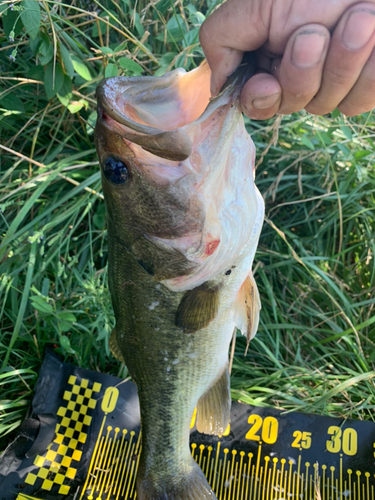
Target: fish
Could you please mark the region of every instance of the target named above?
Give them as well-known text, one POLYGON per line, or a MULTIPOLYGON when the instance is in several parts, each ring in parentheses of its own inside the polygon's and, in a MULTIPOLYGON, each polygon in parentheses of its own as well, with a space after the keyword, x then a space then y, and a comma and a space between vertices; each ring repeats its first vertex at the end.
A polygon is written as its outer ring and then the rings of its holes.
POLYGON ((215 495, 201 470, 191 455, 189 445, 190 426, 195 408, 197 431, 220 436, 229 426, 231 401, 228 365, 228 347, 237 328, 250 340, 257 331, 261 300, 251 271, 264 216, 263 199, 254 183, 255 146, 245 128, 240 105, 241 89, 252 71, 250 64, 242 64, 216 97, 210 98, 210 69, 206 62, 191 71, 176 69, 160 77, 114 77, 103 80, 97 87, 98 117, 95 129, 95 142, 101 170, 103 195, 105 199, 108 236, 108 278, 116 325, 110 337, 110 346, 114 355, 126 365, 137 388, 140 404, 142 447, 136 481, 137 499, 142 500, 215 500, 215 495))

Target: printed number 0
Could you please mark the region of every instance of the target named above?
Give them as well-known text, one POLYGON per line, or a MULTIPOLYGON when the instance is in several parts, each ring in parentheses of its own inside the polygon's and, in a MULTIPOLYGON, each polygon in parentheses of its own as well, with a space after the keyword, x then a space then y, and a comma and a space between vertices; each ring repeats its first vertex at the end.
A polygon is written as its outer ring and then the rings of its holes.
POLYGON ((355 429, 349 428, 346 429, 342 432, 341 428, 334 426, 330 426, 327 431, 328 435, 332 435, 332 439, 326 442, 327 450, 332 453, 337 453, 341 451, 345 454, 351 456, 355 455, 357 452, 357 433, 355 429))
POLYGON ((276 442, 278 435, 278 422, 276 418, 272 417, 267 417, 263 420, 261 416, 254 414, 249 416, 248 421, 252 426, 245 436, 246 439, 250 440, 259 441, 261 437, 262 441, 268 444, 272 444, 276 442), (261 429, 261 436, 256 433, 261 429))

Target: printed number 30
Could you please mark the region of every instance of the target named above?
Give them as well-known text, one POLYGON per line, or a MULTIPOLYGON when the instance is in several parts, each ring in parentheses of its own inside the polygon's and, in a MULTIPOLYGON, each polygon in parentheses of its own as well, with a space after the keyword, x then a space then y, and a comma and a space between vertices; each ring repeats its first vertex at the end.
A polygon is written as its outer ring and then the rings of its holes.
POLYGON ((252 425, 250 429, 246 434, 245 438, 249 440, 260 441, 260 436, 263 442, 268 444, 272 444, 276 442, 278 435, 278 421, 273 417, 266 417, 263 421, 263 418, 257 414, 249 415, 248 423, 252 425), (257 434, 261 428, 261 436, 257 434))

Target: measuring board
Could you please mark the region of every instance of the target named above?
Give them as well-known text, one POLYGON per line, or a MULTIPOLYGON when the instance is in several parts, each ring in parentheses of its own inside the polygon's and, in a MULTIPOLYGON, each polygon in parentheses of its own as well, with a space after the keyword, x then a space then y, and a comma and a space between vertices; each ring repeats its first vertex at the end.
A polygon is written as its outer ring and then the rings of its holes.
MULTIPOLYGON (((120 379, 81 369, 58 361, 55 357, 48 355, 42 367, 33 401, 31 418, 25 421, 18 437, 0 458, 0 500, 84 500, 132 500, 136 499, 135 482, 141 446, 139 406, 135 385, 131 382, 124 383, 120 379), (35 422, 40 424, 36 433, 35 422)), ((192 455, 205 474, 218 500, 280 500, 284 499, 355 500, 375 500, 375 423, 285 412, 233 403, 230 426, 220 438, 197 433, 192 420, 191 445, 192 455)))

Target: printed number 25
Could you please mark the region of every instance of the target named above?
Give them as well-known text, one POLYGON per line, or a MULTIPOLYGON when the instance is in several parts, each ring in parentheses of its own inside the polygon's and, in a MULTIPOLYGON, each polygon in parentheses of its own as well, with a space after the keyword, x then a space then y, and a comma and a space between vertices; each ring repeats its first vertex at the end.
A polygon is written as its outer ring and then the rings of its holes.
POLYGON ((309 449, 311 445, 312 440, 311 439, 311 432, 302 432, 298 430, 296 430, 293 434, 294 440, 291 446, 294 447, 298 448, 309 449))
POLYGON ((245 437, 247 440, 260 441, 260 437, 266 444, 272 444, 276 442, 278 435, 278 422, 276 418, 272 417, 266 417, 263 421, 263 418, 257 414, 249 415, 248 423, 252 425, 250 429, 247 433, 245 437), (261 435, 257 434, 259 430, 261 435))

